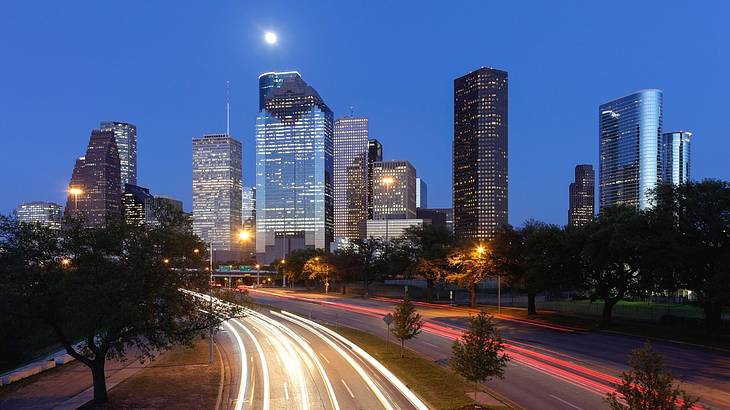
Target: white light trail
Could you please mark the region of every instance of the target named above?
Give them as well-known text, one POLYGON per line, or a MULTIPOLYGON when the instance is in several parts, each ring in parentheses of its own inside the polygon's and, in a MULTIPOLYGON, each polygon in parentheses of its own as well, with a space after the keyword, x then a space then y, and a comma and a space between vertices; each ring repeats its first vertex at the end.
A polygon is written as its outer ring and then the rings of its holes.
MULTIPOLYGON (((263 386, 264 390, 263 395, 263 410, 270 410, 270 388, 269 371, 266 359, 260 344, 253 333, 242 323, 235 319, 231 320, 246 332, 253 342, 258 353, 262 368, 263 380, 263 386)), ((252 361, 253 357, 251 357, 252 361)))
POLYGON ((223 323, 231 332, 234 336, 236 340, 240 350, 241 356, 241 372, 239 388, 235 406, 233 410, 241 410, 242 408, 245 395, 245 391, 247 384, 247 378, 248 370, 246 357, 247 357, 244 345, 242 340, 240 336, 234 327, 227 321, 223 323))

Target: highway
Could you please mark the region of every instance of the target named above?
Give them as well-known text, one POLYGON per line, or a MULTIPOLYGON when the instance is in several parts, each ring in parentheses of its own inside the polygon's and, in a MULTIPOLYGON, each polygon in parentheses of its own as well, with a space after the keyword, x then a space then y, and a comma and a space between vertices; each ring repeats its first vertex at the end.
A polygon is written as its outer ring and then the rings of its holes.
POLYGON ((425 404, 386 369, 366 353, 327 328, 296 315, 263 310, 248 311, 244 318, 229 320, 223 324, 219 338, 229 337, 236 351, 228 360, 231 379, 226 407, 236 410, 246 409, 426 409, 425 404))
MULTIPOLYGON (((602 398, 613 389, 612 384, 626 367, 627 356, 631 350, 644 344, 640 338, 601 332, 582 332, 568 327, 554 326, 503 317, 497 319, 511 359, 504 380, 487 382, 489 388, 516 406, 531 409, 588 409, 607 408, 602 398)), ((368 299, 331 297, 266 290, 254 290, 250 293, 258 303, 310 315, 315 319, 343 325, 385 336, 386 328, 381 318, 393 308, 394 300, 372 298, 368 299)), ((702 397, 702 406, 706 408, 730 408, 730 357, 727 353, 667 342, 656 342, 652 345, 663 355, 667 365, 682 381, 682 386, 693 394, 702 397)), ((444 307, 420 302, 417 309, 426 321, 424 332, 408 344, 409 347, 439 363, 446 363, 451 354, 451 345, 464 329, 470 309, 444 307)))

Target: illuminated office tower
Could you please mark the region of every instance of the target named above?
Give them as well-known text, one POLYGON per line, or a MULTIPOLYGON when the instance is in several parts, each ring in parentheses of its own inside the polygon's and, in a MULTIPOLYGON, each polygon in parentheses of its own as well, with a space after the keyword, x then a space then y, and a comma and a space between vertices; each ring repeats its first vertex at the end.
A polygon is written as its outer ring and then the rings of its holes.
POLYGON ((508 74, 504 71, 483 67, 454 80, 454 130, 453 153, 453 196, 454 230, 457 239, 493 239, 500 226, 508 224, 508 74))
MULTIPOLYGON (((259 263, 268 263, 286 256, 290 251, 303 248, 328 250, 333 239, 333 113, 316 91, 296 74, 285 79, 275 88, 264 93, 264 104, 257 117, 256 132, 256 251, 259 263)), ((275 72, 266 75, 275 76, 275 72)))
POLYGON ((690 179, 690 144, 692 133, 687 131, 676 131, 662 134, 662 155, 663 183, 670 183, 675 185, 686 184, 690 179))
POLYGON ((40 201, 24 202, 16 207, 14 213, 16 218, 19 222, 32 223, 37 223, 55 229, 61 229, 62 211, 61 205, 52 202, 40 201))
POLYGON ((240 248, 238 236, 242 223, 242 146, 240 142, 227 134, 210 134, 199 138, 194 138, 192 142, 193 154, 193 232, 206 242, 212 245, 214 251, 234 251, 240 248))
POLYGON ((427 201, 428 203, 427 196, 427 185, 423 179, 416 177, 416 208, 428 208, 427 201))
POLYGON ((110 131, 114 134, 120 161, 121 186, 123 190, 125 184, 137 185, 137 130, 135 125, 129 123, 114 121, 107 121, 100 124, 100 130, 105 131, 110 131))
POLYGON ((355 239, 363 238, 365 227, 364 223, 367 219, 367 197, 368 165, 367 161, 368 147, 368 119, 350 117, 336 120, 334 126, 334 236, 355 239))
POLYGON ((653 89, 645 89, 600 105, 599 110, 599 145, 600 209, 615 205, 624 205, 643 210, 651 207, 651 193, 662 180, 661 145, 663 117, 662 111, 663 95, 661 90, 653 89))
POLYGON ((65 210, 66 214, 83 219, 84 225, 90 227, 103 225, 109 220, 119 220, 121 216, 121 200, 122 190, 120 172, 120 162, 114 133, 110 131, 92 130, 85 156, 77 158, 69 186, 69 193, 65 210))
POLYGON ((131 225, 142 225, 147 223, 148 218, 153 212, 154 203, 153 202, 154 198, 149 192, 150 189, 130 184, 125 184, 122 196, 122 213, 124 222, 131 225))
POLYGON ((263 110, 265 105, 265 101, 268 95, 276 89, 280 88, 284 81, 288 79, 298 78, 301 79, 301 75, 295 71, 290 71, 286 72, 270 72, 259 75, 259 111, 263 110))
POLYGON ((242 194, 242 221, 244 229, 249 231, 252 235, 255 233, 256 219, 256 187, 243 187, 242 194))
POLYGON ((381 161, 373 164, 373 219, 411 219, 416 218, 416 169, 407 161, 381 161))
POLYGON ((592 164, 581 164, 575 166, 575 180, 569 186, 569 201, 568 224, 571 226, 583 226, 588 224, 594 220, 594 206, 595 198, 594 194, 595 188, 595 175, 592 164))
POLYGON ((367 219, 373 219, 373 164, 383 160, 383 148, 381 143, 376 139, 368 139, 368 164, 367 179, 368 177, 367 186, 367 202, 368 212, 367 219))

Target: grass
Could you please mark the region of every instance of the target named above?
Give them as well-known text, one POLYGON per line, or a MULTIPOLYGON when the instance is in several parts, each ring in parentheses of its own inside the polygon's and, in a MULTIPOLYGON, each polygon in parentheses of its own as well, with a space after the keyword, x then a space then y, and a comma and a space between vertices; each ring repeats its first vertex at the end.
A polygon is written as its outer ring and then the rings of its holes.
MULTIPOLYGON (((404 358, 400 358, 400 345, 391 342, 386 350, 386 340, 361 331, 345 327, 331 328, 358 345, 382 363, 402 381, 433 408, 446 410, 455 409, 473 408, 474 402, 469 395, 473 390, 473 385, 445 368, 423 357, 412 351, 407 350, 404 358)), ((485 407, 489 409, 505 409, 509 407, 503 406, 485 407)))
POLYGON ((197 339, 192 349, 184 346, 176 347, 146 368, 118 385, 109 391, 109 403, 103 406, 94 408, 111 409, 160 409, 164 408, 191 409, 214 408, 217 400, 220 382, 220 365, 217 355, 214 364, 208 364, 208 341, 197 339))

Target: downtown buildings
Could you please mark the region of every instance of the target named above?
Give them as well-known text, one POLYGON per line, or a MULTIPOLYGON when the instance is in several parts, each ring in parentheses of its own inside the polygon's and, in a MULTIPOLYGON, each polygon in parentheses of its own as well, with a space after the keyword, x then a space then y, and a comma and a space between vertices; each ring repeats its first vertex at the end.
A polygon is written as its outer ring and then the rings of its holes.
POLYGON ((193 160, 193 178, 192 182, 193 202, 193 232, 210 245, 214 252, 214 259, 229 260, 238 259, 237 250, 239 249, 238 236, 242 223, 242 144, 226 133, 224 134, 209 134, 192 140, 193 160))
POLYGON ((105 121, 100 124, 99 130, 104 131, 108 131, 113 133, 116 142, 120 163, 121 188, 126 184, 137 185, 137 129, 135 125, 129 123, 116 121, 105 121))
POLYGON ((454 80, 454 130, 453 153, 453 196, 454 230, 456 237, 460 239, 492 240, 499 227, 508 223, 508 72, 490 68, 481 68, 454 80))
POLYGON ((690 144, 692 133, 687 131, 676 131, 662 134, 662 141, 661 150, 662 166, 663 170, 662 175, 664 183, 670 183, 676 185, 687 183, 690 179, 690 144))
POLYGON ((575 180, 569 185, 569 200, 568 225, 573 226, 583 226, 593 222, 595 213, 594 210, 595 175, 593 166, 589 164, 580 164, 575 167, 575 180))
POLYGON ((372 179, 373 183, 373 218, 367 221, 366 234, 368 238, 382 238, 389 240, 403 235, 403 231, 408 227, 423 225, 424 221, 417 218, 416 195, 416 170, 409 161, 401 160, 397 161, 382 161, 373 163, 372 179))
POLYGON ((352 239, 360 239, 365 237, 365 222, 368 216, 368 174, 369 126, 367 118, 346 117, 336 120, 334 126, 334 236, 352 239))
POLYGON ((22 203, 15 208, 14 213, 15 218, 20 222, 29 223, 37 223, 55 229, 61 229, 62 213, 62 209, 61 205, 52 202, 42 201, 33 201, 22 203))
POLYGON ((261 103, 256 122, 256 251, 259 263, 268 263, 285 257, 292 250, 306 248, 328 249, 333 240, 334 212, 333 113, 318 93, 295 72, 261 74, 259 79, 261 103))

